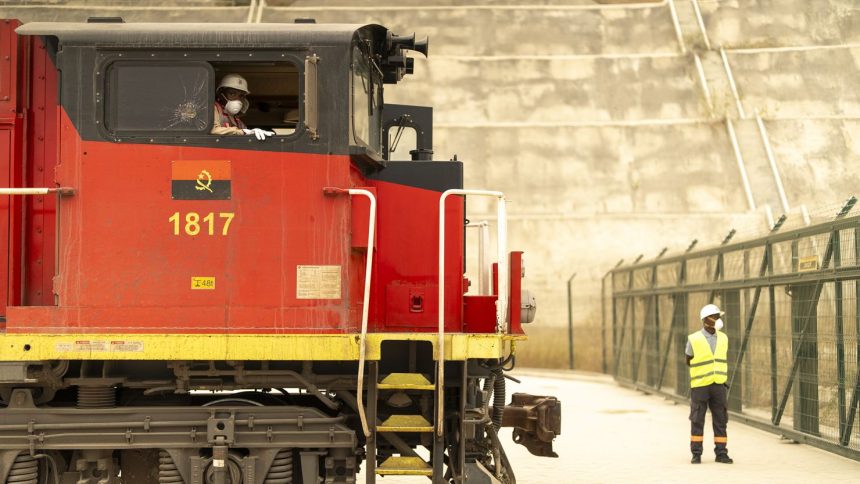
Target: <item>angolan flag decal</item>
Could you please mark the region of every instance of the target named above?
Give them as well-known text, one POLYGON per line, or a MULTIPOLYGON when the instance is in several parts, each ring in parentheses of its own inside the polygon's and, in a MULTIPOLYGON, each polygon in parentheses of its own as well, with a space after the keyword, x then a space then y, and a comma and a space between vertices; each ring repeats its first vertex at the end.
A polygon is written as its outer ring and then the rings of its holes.
POLYGON ((173 200, 231 200, 231 175, 230 160, 205 160, 199 161, 179 160, 172 162, 171 191, 173 200))

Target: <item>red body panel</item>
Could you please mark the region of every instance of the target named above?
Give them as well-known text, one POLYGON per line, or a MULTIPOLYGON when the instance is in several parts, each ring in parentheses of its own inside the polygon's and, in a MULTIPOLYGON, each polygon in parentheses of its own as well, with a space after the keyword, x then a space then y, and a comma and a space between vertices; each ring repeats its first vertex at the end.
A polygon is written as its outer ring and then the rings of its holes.
POLYGON ((521 319, 522 295, 523 252, 519 251, 514 251, 509 253, 509 288, 510 294, 508 314, 509 327, 508 332, 512 334, 523 334, 521 319))
POLYGON ((349 257, 350 200, 342 197, 325 197, 323 186, 349 186, 349 160, 345 157, 166 146, 153 146, 81 141, 69 119, 63 119, 61 127, 62 164, 57 169, 57 184, 76 188, 76 195, 60 200, 60 267, 57 285, 59 308, 21 308, 10 311, 9 331, 57 331, 73 327, 88 332, 336 332, 357 330, 357 322, 348 316, 350 303, 361 304, 345 282, 354 279, 359 261, 349 257), (171 198, 171 162, 179 160, 230 160, 233 197, 229 200, 175 200, 171 198), (303 299, 297 297, 297 266, 340 266, 340 297, 303 299), (215 278, 212 290, 192 290, 193 277, 215 278), (199 234, 189 235, 188 213, 197 214, 199 234), (222 235, 226 221, 220 214, 234 214, 226 235, 222 235), (203 219, 211 212, 213 220, 207 224, 203 219), (179 214, 178 222, 168 221, 173 214, 179 214), (48 313, 50 324, 41 322, 48 313), (214 224, 211 236, 206 226, 214 224))
MULTIPOLYGON (((439 203, 441 192, 386 182, 374 181, 379 199, 378 255, 373 283, 374 295, 371 316, 377 330, 412 331, 434 331, 438 326, 438 283, 439 203), (420 305, 415 298, 421 298, 420 305)), ((461 197, 448 197, 446 209, 445 332, 463 332, 463 233, 464 205, 461 197)))
MULTIPOLYGON (((0 122, 0 187, 23 187, 27 170, 41 168, 36 166, 45 153, 33 150, 32 140, 39 139, 56 148, 56 140, 43 130, 41 125, 33 126, 34 120, 43 122, 55 112, 56 102, 40 96, 39 88, 43 86, 52 88, 56 94, 56 70, 51 65, 49 74, 44 71, 47 56, 39 38, 20 38, 14 33, 20 22, 5 19, 0 25, 0 122)), ((23 280, 28 260, 44 262, 44 270, 52 271, 52 260, 41 260, 41 254, 44 247, 51 251, 51 246, 31 239, 31 235, 42 228, 32 217, 34 212, 33 205, 19 197, 1 196, 0 201, 0 269, 7 277, 0 281, 0 316, 5 316, 7 305, 21 304, 25 297, 24 291, 27 281, 23 280), (27 241, 24 237, 25 220, 33 222, 28 226, 27 241)), ((51 208, 42 202, 36 209, 43 215, 51 208)))
MULTIPOLYGON (((56 184, 76 188, 76 195, 60 199, 59 272, 55 285, 60 305, 17 307, 9 309, 9 332, 327 333, 359 330, 366 250, 354 244, 366 245, 368 207, 362 198, 324 196, 323 188, 367 185, 352 168, 348 157, 167 146, 134 145, 80 140, 72 123, 63 116, 61 124, 62 163, 57 169, 56 184), (174 200, 171 196, 172 166, 175 160, 229 160, 233 196, 228 200, 174 200), (335 266, 340 268, 340 297, 299 299, 297 266, 335 266), (222 235, 223 221, 215 216, 212 236, 202 219, 209 214, 234 214, 227 236, 222 235), (214 289, 192 290, 192 277, 214 278, 214 289), (186 214, 198 214, 199 234, 186 234, 186 214), (169 220, 179 213, 179 222, 169 220)), ((375 275, 372 286, 374 331, 425 331, 437 327, 438 192, 374 181, 378 199, 375 275), (402 291, 418 291, 423 300, 419 310, 410 309, 411 294, 402 291)), ((462 332, 462 200, 454 199, 448 206, 446 331, 462 332)))
MULTIPOLYGON (((32 41, 31 55, 30 102, 27 144, 28 162, 26 166, 26 186, 37 187, 54 187, 54 178, 59 152, 59 117, 57 72, 40 38, 23 38, 32 41)), ((24 286, 24 305, 54 305, 53 278, 55 273, 56 245, 56 196, 35 196, 23 199, 27 221, 25 245, 27 249, 25 273, 27 277, 24 286)))
MULTIPOLYGON (((441 193, 404 184, 365 179, 348 156, 90 141, 83 140, 57 101, 58 73, 38 38, 19 38, 14 32, 17 22, 0 24, 0 51, 19 72, 0 78, 0 186, 64 186, 76 189, 74 196, 0 197, 0 273, 11 274, 0 286, 0 314, 7 312, 7 331, 17 333, 338 333, 359 331, 364 287, 369 205, 363 197, 325 196, 323 187, 365 187, 378 197, 370 315, 371 331, 435 332, 438 322, 438 206, 441 193), (231 197, 217 200, 178 200, 172 191, 173 161, 228 161, 211 173, 229 173, 231 197), (314 284, 299 283, 301 266, 328 267, 328 290, 339 273, 338 294, 314 293, 314 284), (187 216, 197 213, 198 230, 192 223, 190 235, 187 216), (233 215, 226 236, 222 231, 229 213, 233 215)), ((470 306, 468 327, 464 327, 464 205, 462 197, 449 197, 446 215, 445 331, 494 332, 495 322, 492 300, 470 306)), ((180 179, 194 181, 186 172, 180 179)))

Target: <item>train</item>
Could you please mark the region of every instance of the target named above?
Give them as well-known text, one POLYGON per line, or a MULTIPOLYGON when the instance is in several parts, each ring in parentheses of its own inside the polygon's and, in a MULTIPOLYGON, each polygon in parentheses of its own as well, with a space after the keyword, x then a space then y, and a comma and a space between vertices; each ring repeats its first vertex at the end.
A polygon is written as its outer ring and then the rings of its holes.
POLYGON ((384 103, 384 93, 415 73, 415 55, 428 56, 429 42, 373 24, 323 24, 307 18, 280 24, 133 23, 110 17, 77 22, 0 22, 0 272, 8 275, 0 284, 0 484, 286 484, 351 483, 399 474, 437 483, 515 483, 516 477, 498 434, 502 427, 513 427, 513 441, 537 456, 558 457, 551 445, 561 430, 561 403, 553 396, 515 393, 508 399, 505 383, 537 305, 525 287, 523 253, 507 249, 506 197, 499 191, 465 188, 463 160, 433 160, 433 107, 384 103), (482 224, 466 220, 466 200, 479 199, 495 216, 482 224), (468 280, 466 263, 476 266, 476 281, 468 280))

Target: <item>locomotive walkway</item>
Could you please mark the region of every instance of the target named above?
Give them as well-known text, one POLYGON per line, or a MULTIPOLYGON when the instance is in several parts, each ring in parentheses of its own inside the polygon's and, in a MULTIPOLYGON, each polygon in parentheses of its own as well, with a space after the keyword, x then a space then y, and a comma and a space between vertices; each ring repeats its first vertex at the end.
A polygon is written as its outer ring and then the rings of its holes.
MULTIPOLYGON (((860 471, 860 463, 813 447, 782 439, 778 436, 729 420, 729 451, 735 463, 731 465, 718 464, 713 461, 713 439, 708 416, 705 432, 705 452, 702 465, 690 465, 689 460, 689 407, 655 396, 620 387, 608 376, 575 372, 519 370, 511 373, 524 381, 521 385, 508 381, 508 393, 523 392, 557 396, 563 403, 562 434, 553 445, 560 459, 533 458, 523 447, 511 443, 510 430, 503 432, 502 439, 516 472, 518 484, 617 483, 625 482, 682 483, 715 481, 736 483, 857 482, 860 471)), ((397 479, 385 477, 383 484, 402 484, 420 482, 413 479, 397 479)))

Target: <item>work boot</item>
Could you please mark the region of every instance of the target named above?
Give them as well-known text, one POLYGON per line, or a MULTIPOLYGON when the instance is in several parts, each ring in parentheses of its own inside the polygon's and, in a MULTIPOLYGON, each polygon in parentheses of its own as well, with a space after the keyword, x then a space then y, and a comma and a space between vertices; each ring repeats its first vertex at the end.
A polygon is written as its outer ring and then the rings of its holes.
POLYGON ((733 463, 733 459, 732 459, 727 455, 729 454, 720 454, 716 456, 716 462, 721 463, 727 464, 731 464, 733 463))
POLYGON ((701 456, 698 454, 694 454, 691 460, 691 464, 700 464, 701 462, 701 456))

